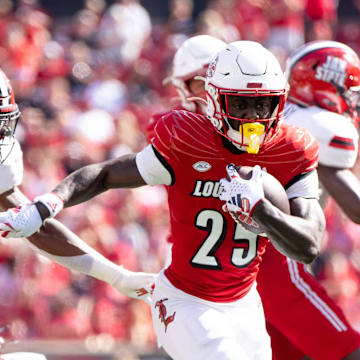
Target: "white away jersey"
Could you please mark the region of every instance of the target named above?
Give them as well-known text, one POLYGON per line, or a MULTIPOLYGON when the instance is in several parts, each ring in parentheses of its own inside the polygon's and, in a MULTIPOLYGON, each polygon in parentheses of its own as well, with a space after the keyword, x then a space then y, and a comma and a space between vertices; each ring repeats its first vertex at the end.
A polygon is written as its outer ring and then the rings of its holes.
POLYGON ((20 145, 16 139, 13 149, 2 164, 0 164, 0 194, 1 194, 12 188, 21 184, 23 176, 23 156, 22 151, 20 145))
POLYGON ((287 102, 285 107, 284 122, 290 124, 308 129, 313 136, 317 139, 319 147, 319 157, 318 161, 320 165, 338 168, 352 168, 356 160, 358 152, 358 133, 356 128, 348 117, 313 106, 304 108, 291 103, 287 102))

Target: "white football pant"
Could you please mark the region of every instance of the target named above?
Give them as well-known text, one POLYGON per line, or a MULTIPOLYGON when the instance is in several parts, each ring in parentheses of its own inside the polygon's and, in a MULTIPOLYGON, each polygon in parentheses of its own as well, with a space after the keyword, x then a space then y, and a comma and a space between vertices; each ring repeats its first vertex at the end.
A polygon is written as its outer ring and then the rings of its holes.
POLYGON ((266 331, 264 314, 260 298, 255 284, 248 294, 239 300, 231 303, 217 303, 204 300, 186 293, 174 287, 161 271, 156 283, 154 293, 152 297, 152 317, 154 327, 159 343, 174 360, 271 360, 272 356, 271 351, 270 338, 266 331))

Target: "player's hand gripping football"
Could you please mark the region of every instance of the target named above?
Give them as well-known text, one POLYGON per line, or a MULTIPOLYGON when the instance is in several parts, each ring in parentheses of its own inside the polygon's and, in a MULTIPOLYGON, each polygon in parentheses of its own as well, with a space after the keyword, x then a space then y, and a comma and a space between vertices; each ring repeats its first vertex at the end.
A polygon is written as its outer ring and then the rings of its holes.
POLYGON ((262 181, 262 171, 259 165, 254 166, 251 178, 247 180, 241 177, 233 164, 228 164, 226 168, 230 181, 225 178, 220 180, 221 191, 219 196, 220 200, 227 202, 223 207, 224 211, 228 211, 231 213, 239 214, 239 213, 247 215, 251 217, 255 207, 265 196, 262 181))
POLYGON ((40 228, 42 224, 42 220, 38 211, 34 204, 27 204, 15 208, 11 208, 4 212, 0 212, 0 236, 7 238, 13 238, 26 237, 30 236, 36 232, 40 228))
POLYGON ((151 305, 151 297, 155 286, 155 282, 158 275, 157 274, 141 272, 133 272, 124 268, 121 266, 119 266, 119 276, 116 280, 112 285, 115 288, 121 293, 129 297, 142 300, 151 305))

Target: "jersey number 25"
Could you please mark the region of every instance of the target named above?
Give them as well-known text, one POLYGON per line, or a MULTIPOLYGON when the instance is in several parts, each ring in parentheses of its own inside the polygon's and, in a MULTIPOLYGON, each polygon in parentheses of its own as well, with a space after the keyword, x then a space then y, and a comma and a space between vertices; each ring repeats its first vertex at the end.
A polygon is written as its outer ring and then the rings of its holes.
MULTIPOLYGON (((196 267, 211 269, 221 269, 222 267, 216 254, 217 251, 225 238, 228 227, 227 221, 223 215, 217 211, 209 209, 204 209, 199 212, 195 219, 195 225, 198 229, 203 230, 209 233, 191 260, 191 264, 196 267)), ((231 256, 231 261, 234 266, 242 268, 245 267, 253 261, 257 257, 258 239, 258 235, 245 229, 240 225, 234 222, 235 226, 233 241, 237 244, 241 244, 245 247, 234 247, 231 256)))

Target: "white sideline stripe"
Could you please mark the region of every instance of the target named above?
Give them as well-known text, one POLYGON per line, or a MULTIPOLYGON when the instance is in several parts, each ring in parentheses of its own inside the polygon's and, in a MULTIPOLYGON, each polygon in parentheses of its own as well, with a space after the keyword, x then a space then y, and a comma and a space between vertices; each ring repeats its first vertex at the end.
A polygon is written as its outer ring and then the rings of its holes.
POLYGON ((310 287, 299 274, 298 269, 298 265, 296 261, 289 259, 287 259, 288 266, 290 275, 292 281, 295 285, 310 301, 329 321, 337 330, 339 332, 347 331, 347 326, 339 318, 333 311, 310 287))

